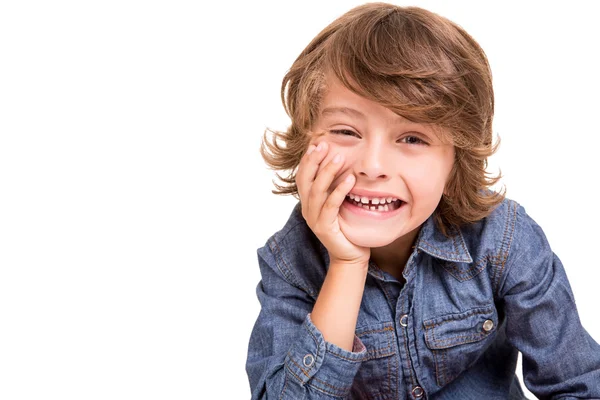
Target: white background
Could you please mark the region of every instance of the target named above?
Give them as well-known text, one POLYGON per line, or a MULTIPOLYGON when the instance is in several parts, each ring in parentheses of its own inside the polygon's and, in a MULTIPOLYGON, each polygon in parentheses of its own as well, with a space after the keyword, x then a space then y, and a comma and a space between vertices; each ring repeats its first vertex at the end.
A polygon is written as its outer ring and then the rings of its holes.
MULTIPOLYGON (((144 1, 48 2, 14 1, 0 4, 0 399, 153 399, 250 398, 250 391, 244 368, 248 339, 259 308, 254 290, 260 278, 255 251, 284 223, 296 200, 271 194, 273 173, 265 168, 258 151, 264 128, 285 129, 288 123, 279 99, 280 80, 301 50, 326 24, 360 2, 222 2, 144 1)), ((431 9, 459 23, 481 43, 491 61, 497 97, 495 130, 503 142, 489 169, 502 168, 509 196, 519 201, 542 227, 567 270, 583 323, 593 337, 600 341, 597 300, 600 261, 598 257, 597 167, 600 130, 597 123, 600 87, 597 42, 600 30, 593 2, 575 1, 527 6, 520 2, 470 2, 416 1, 412 4, 431 9)))

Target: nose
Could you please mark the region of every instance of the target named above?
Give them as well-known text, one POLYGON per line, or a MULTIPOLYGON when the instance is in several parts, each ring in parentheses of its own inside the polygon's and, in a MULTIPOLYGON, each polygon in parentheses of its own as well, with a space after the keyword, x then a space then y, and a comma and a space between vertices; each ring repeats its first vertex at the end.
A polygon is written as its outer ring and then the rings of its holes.
POLYGON ((389 177, 389 173, 382 143, 377 143, 375 140, 370 143, 365 143, 364 147, 359 150, 357 168, 357 174, 365 178, 375 180, 384 180, 389 177))

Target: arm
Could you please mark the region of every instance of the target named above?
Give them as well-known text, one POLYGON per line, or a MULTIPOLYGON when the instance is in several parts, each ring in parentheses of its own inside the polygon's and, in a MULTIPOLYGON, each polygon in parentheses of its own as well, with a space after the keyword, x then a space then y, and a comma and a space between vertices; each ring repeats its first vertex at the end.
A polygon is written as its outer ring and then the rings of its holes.
POLYGON ((573 294, 564 269, 559 259, 552 251, 541 228, 520 207, 517 212, 514 235, 500 289, 500 296, 504 299, 507 322, 507 333, 510 343, 520 350, 523 356, 523 373, 525 383, 529 390, 541 399, 549 399, 600 398, 600 347, 590 336, 580 322, 573 294))
POLYGON ((266 246, 258 251, 262 279, 257 288, 257 295, 261 305, 261 310, 251 335, 246 366, 252 392, 252 399, 330 399, 347 396, 361 363, 366 357, 366 349, 354 333, 360 300, 364 285, 363 273, 356 268, 353 275, 344 265, 331 265, 317 302, 314 312, 310 314, 314 301, 306 292, 288 282, 277 265, 271 249, 266 246), (324 335, 313 321, 312 315, 324 323, 321 327, 328 331, 327 337, 346 337, 349 333, 353 343, 350 351, 326 340, 324 335), (363 285, 352 294, 348 292, 351 288, 345 286, 350 282, 356 286, 363 285), (353 297, 352 301, 336 301, 340 295, 353 297), (343 278, 345 285, 338 285, 343 278))
POLYGON ((313 321, 327 340, 346 350, 351 350, 359 310, 364 290, 370 255, 370 248, 355 245, 346 238, 339 216, 340 208, 346 196, 354 185, 355 177, 348 173, 343 180, 334 185, 335 176, 343 177, 343 156, 335 151, 329 152, 330 160, 326 161, 329 148, 327 141, 322 141, 318 146, 310 145, 300 164, 296 178, 301 201, 303 217, 310 228, 328 250, 331 264, 313 311, 313 321))
POLYGON ((312 319, 314 324, 322 333, 326 340, 346 350, 351 351, 354 343, 356 325, 368 269, 368 264, 355 266, 338 262, 330 264, 327 275, 312 312, 312 319))

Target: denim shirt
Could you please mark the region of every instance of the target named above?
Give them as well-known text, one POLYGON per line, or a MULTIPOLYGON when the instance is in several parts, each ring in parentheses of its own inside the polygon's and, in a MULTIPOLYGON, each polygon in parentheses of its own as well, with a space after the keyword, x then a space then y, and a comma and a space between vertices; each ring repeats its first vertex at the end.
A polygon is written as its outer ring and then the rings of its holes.
POLYGON ((311 320, 310 314, 326 275, 329 262, 328 252, 305 223, 298 202, 284 228, 272 236, 257 253, 262 279, 256 289, 261 308, 250 338, 246 366, 253 399, 515 399, 524 397, 515 374, 518 352, 522 352, 524 382, 529 390, 541 399, 600 398, 600 347, 581 325, 571 288, 561 262, 552 251, 542 230, 516 202, 507 199, 487 217, 450 233, 449 237, 442 235, 431 216, 423 225, 403 272, 404 284, 370 262, 356 328, 353 351, 348 351, 326 341, 311 320))

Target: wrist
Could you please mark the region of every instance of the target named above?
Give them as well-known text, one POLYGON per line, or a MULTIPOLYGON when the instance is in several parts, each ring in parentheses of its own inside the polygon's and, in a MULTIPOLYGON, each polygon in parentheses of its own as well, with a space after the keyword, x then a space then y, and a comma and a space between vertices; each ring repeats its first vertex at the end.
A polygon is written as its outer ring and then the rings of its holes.
POLYGON ((330 261, 329 269, 352 269, 367 272, 369 264, 369 260, 343 260, 332 258, 330 261))

